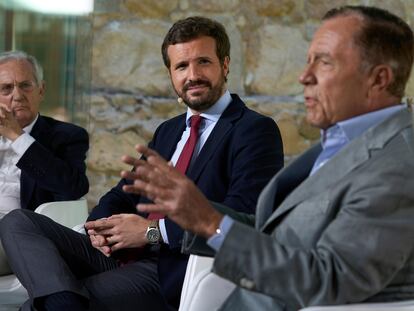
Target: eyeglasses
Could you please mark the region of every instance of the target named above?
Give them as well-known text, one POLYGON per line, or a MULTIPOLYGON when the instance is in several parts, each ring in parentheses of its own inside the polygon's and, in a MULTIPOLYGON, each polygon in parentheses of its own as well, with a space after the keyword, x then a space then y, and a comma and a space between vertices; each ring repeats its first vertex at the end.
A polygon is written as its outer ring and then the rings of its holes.
POLYGON ((32 81, 22 81, 24 82, 15 83, 17 82, 11 83, 6 83, 0 84, 0 94, 4 96, 10 95, 13 91, 16 85, 22 92, 30 92, 34 90, 36 84, 32 81))

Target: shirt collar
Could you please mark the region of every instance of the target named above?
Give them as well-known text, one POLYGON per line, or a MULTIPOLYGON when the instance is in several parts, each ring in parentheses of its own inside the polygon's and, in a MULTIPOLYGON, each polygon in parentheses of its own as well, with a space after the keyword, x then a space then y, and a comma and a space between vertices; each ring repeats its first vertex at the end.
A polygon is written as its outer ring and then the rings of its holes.
POLYGON ((32 130, 34 126, 34 125, 38 119, 39 115, 38 113, 36 117, 29 125, 28 125, 25 127, 23 129, 24 132, 30 134, 30 133, 32 130))
MULTIPOLYGON (((228 106, 232 100, 232 98, 229 91, 227 89, 225 92, 219 99, 215 104, 205 111, 200 114, 203 118, 210 120, 213 122, 217 122, 219 119, 221 115, 228 106)), ((190 125, 190 119, 193 114, 191 110, 188 107, 186 117, 186 122, 188 128, 190 125)))
POLYGON ((333 135, 335 136, 342 135, 349 141, 353 140, 371 127, 375 125, 380 123, 394 114, 406 108, 406 105, 400 104, 364 114, 339 122, 321 133, 322 144, 324 144, 329 137, 333 135))

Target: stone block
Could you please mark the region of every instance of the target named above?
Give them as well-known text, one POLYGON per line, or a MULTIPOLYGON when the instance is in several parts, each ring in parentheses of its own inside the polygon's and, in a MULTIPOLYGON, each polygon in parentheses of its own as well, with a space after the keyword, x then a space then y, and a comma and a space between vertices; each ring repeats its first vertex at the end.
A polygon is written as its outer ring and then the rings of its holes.
POLYGON ((89 170, 100 172, 114 172, 118 173, 122 170, 127 170, 131 168, 129 166, 121 162, 121 157, 124 155, 138 155, 134 148, 135 144, 146 144, 146 141, 135 133, 131 131, 118 134, 115 134, 103 131, 100 131, 92 134, 89 140, 91 140, 89 153, 87 163, 89 170))
POLYGON ((159 0, 155 1, 151 0, 125 0, 122 5, 124 10, 128 13, 136 15, 147 18, 160 18, 162 19, 168 17, 171 12, 177 8, 178 4, 178 0, 159 0))
POLYGON ((248 42, 248 48, 247 77, 245 83, 246 91, 250 94, 279 95, 288 95, 297 94, 302 92, 302 86, 298 83, 298 78, 306 62, 306 54, 308 43, 304 39, 300 30, 298 27, 289 27, 277 24, 269 24, 258 30, 257 31, 258 42, 248 42))
POLYGON ((94 88, 104 88, 127 91, 153 96, 165 96, 173 93, 170 83, 167 70, 162 62, 161 51, 161 46, 164 36, 171 25, 161 21, 132 19, 123 21, 111 21, 102 28, 95 34, 92 53, 92 83, 94 88))
POLYGON ((207 1, 203 0, 191 0, 186 6, 192 8, 190 9, 208 12, 232 12, 238 8, 240 4, 240 0, 211 0, 207 1))
POLYGON ((286 21, 297 23, 303 22, 303 0, 250 0, 251 5, 253 9, 257 12, 259 16, 264 17, 280 18, 286 21))
POLYGON ((293 117, 288 115, 286 115, 276 120, 279 127, 281 133, 284 149, 284 155, 289 156, 296 155, 303 152, 305 150, 310 147, 310 142, 300 135, 298 128, 298 125, 293 117))

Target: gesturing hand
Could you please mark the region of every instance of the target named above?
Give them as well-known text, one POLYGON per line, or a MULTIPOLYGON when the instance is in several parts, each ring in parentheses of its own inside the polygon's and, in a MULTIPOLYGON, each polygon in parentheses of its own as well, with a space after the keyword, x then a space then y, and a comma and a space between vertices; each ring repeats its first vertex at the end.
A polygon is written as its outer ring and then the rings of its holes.
POLYGON ((143 145, 138 145, 135 149, 146 157, 146 161, 128 156, 123 156, 123 162, 131 165, 135 168, 132 172, 128 171, 122 171, 121 176, 127 179, 134 180, 133 185, 124 185, 123 190, 127 192, 141 194, 152 200, 155 204, 139 204, 138 209, 143 212, 156 212, 164 214, 181 226, 182 228, 204 236, 209 237, 214 234, 223 216, 214 209, 206 198, 191 180, 174 168, 154 151, 143 145))

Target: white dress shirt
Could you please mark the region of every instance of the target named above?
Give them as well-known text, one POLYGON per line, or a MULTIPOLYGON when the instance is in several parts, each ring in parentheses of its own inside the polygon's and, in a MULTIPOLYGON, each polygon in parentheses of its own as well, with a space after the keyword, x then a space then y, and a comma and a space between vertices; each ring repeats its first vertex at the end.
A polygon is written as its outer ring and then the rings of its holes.
POLYGON ((371 127, 380 123, 394 114, 402 110, 408 108, 404 105, 400 104, 364 114, 342 121, 341 121, 325 130, 321 130, 321 139, 322 151, 316 160, 310 174, 311 176, 313 174, 333 157, 338 152, 350 142, 371 127))
POLYGON ((20 180, 21 170, 16 165, 17 163, 26 151, 35 140, 30 134, 33 127, 38 118, 38 115, 34 121, 24 128, 23 129, 24 133, 21 135, 13 142, 3 136, 0 136, 0 218, 12 210, 21 207, 20 202, 20 180))
MULTIPOLYGON (((196 159, 205 143, 210 135, 225 109, 226 109, 232 100, 231 96, 229 91, 227 90, 214 105, 207 110, 200 114, 202 118, 198 133, 199 137, 197 142, 189 165, 188 170, 195 164, 196 159)), ((193 114, 188 107, 186 118, 186 128, 177 144, 176 149, 172 156, 170 160, 173 164, 175 166, 182 151, 190 135, 190 119, 193 114)), ((159 226, 164 243, 168 243, 168 237, 165 225, 164 219, 159 219, 159 226)))

